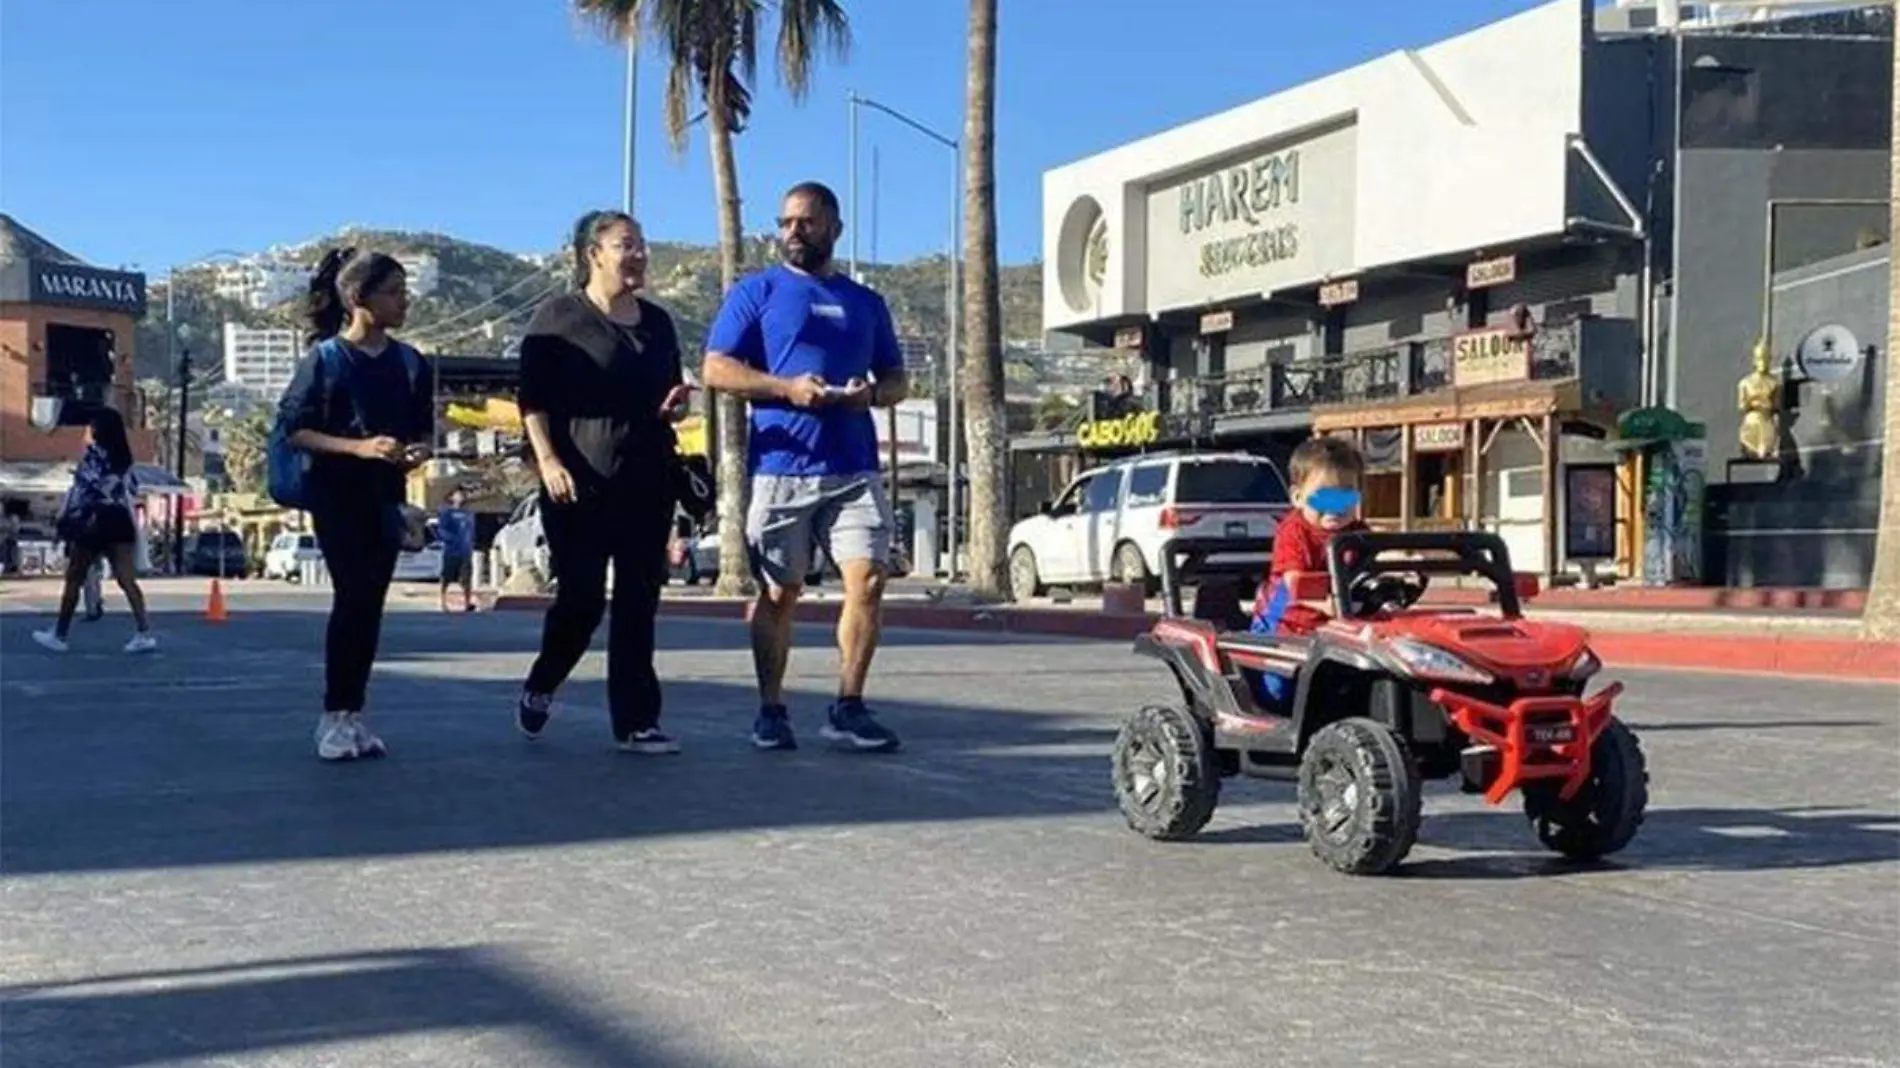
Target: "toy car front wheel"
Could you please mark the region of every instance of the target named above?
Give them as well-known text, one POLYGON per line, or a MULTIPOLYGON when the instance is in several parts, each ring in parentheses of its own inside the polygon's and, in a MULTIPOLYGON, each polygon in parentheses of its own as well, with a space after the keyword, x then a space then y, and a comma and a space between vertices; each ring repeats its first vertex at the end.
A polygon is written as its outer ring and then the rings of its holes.
POLYGON ((1324 727, 1311 738, 1299 769, 1297 800, 1302 829, 1314 853, 1329 866, 1347 874, 1383 874, 1397 865, 1415 843, 1421 813, 1421 787, 1415 764, 1403 740, 1386 726, 1366 718, 1349 718, 1324 727))
POLYGON ((1646 762, 1637 737, 1624 723, 1612 717, 1590 748, 1591 774, 1575 797, 1566 802, 1558 796, 1560 786, 1555 781, 1538 783, 1524 789, 1524 808, 1542 844, 1572 859, 1594 860, 1621 850, 1632 840, 1643 822, 1648 798, 1646 762))
POLYGON ((1209 821, 1218 801, 1220 777, 1213 763, 1209 736, 1189 713, 1174 707, 1148 706, 1131 716, 1120 729, 1112 753, 1112 778, 1118 804, 1130 828, 1155 840, 1179 840, 1193 836, 1209 821))

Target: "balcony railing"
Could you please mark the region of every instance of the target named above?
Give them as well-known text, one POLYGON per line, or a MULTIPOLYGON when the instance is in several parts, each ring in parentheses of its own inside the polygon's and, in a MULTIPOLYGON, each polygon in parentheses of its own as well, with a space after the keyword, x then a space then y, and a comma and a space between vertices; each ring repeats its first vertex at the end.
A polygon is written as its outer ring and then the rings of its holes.
MULTIPOLYGON (((1371 404, 1452 389, 1454 339, 1452 337, 1266 365, 1221 375, 1178 377, 1120 397, 1096 390, 1076 409, 1053 418, 1040 415, 1032 420, 1036 433, 1073 433, 1082 423, 1149 411, 1182 420, 1248 417, 1321 406, 1371 404)), ((1540 326, 1530 342, 1528 380, 1555 381, 1578 377, 1581 319, 1540 326)))
MULTIPOLYGON (((1151 388, 1145 402, 1171 414, 1237 417, 1329 405, 1374 403, 1453 388, 1453 338, 1438 339, 1267 365, 1222 375, 1181 377, 1151 388)), ((1540 327, 1530 343, 1529 379, 1535 381, 1561 380, 1578 376, 1579 321, 1540 327)))

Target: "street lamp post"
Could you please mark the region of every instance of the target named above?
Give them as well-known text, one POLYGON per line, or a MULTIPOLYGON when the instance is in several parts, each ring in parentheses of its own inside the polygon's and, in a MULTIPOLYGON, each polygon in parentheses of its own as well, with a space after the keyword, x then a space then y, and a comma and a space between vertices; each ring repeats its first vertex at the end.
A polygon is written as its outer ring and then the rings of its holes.
MULTIPOLYGON (((179 390, 176 423, 175 475, 182 484, 186 480, 187 415, 189 408, 191 365, 190 343, 192 335, 190 324, 179 324, 172 332, 180 347, 177 368, 179 390)), ((172 536, 175 574, 182 574, 184 565, 183 536, 183 497, 174 497, 172 512, 172 536)), ((171 288, 168 284, 168 317, 171 310, 171 288)))
POLYGON ((962 256, 961 214, 963 199, 963 172, 960 140, 946 136, 887 105, 852 91, 847 94, 850 116, 850 197, 852 202, 851 273, 855 279, 858 267, 857 224, 858 127, 860 109, 866 107, 880 111, 951 150, 953 167, 950 257, 946 293, 946 320, 949 334, 945 352, 948 366, 947 517, 948 578, 953 583, 958 576, 960 473, 959 455, 960 431, 959 366, 960 354, 959 280, 962 256))

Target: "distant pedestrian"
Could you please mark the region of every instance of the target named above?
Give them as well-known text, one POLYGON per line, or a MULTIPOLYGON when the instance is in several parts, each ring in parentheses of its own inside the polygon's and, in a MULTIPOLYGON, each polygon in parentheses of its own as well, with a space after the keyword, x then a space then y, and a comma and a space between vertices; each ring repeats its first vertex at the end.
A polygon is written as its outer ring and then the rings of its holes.
POLYGON ((337 248, 324 255, 311 281, 307 311, 314 346, 301 361, 279 405, 292 444, 312 455, 307 486, 314 531, 334 590, 326 635, 324 707, 315 733, 318 757, 331 761, 385 755, 387 747, 366 722, 366 690, 378 646, 387 595, 407 526, 404 510, 406 473, 430 458, 434 424, 433 367, 412 348, 389 336, 405 323, 409 300, 404 269, 393 257, 373 252, 337 248))
POLYGON ((520 408, 542 481, 540 514, 558 586, 545 620, 540 652, 523 684, 516 724, 530 738, 539 736, 549 720, 554 696, 584 654, 607 606, 608 567, 612 565, 612 611, 608 641, 608 699, 612 732, 621 750, 641 754, 677 754, 679 744, 659 728, 663 694, 654 664, 656 614, 667 575, 667 543, 679 496, 676 421, 684 415, 688 399, 677 332, 669 314, 636 294, 646 284, 647 248, 640 225, 626 213, 591 212, 578 220, 572 241, 578 291, 551 298, 536 310, 521 346, 520 408))
POLYGON ((115 409, 101 406, 93 412, 86 435, 87 445, 57 521, 57 532, 68 548, 65 583, 56 624, 53 629, 34 632, 34 641, 50 651, 65 653, 71 624, 84 587, 97 561, 106 560, 133 613, 136 631, 123 648, 129 653, 144 653, 156 648, 156 639, 151 635, 145 600, 136 578, 135 555, 137 533, 133 507, 138 491, 130 446, 123 419, 115 409))
POLYGON ((461 487, 455 487, 449 494, 437 517, 438 535, 442 544, 442 565, 439 594, 442 612, 450 611, 448 595, 451 585, 460 585, 463 595, 463 612, 475 611, 472 587, 472 558, 474 549, 475 517, 466 507, 467 495, 461 487))
POLYGON ((781 688, 791 646, 795 606, 813 563, 814 547, 822 548, 843 576, 844 598, 837 630, 841 661, 838 695, 821 728, 822 737, 865 751, 895 751, 900 739, 868 710, 862 696, 879 635, 879 616, 894 527, 892 507, 880 478, 876 428, 870 407, 894 407, 907 396, 907 380, 889 309, 883 297, 839 271, 831 255, 842 230, 838 200, 830 188, 812 181, 793 187, 782 200, 778 238, 783 264, 749 276, 731 289, 709 332, 703 370, 707 386, 750 401, 748 545, 763 587, 752 618, 751 637, 761 703, 751 740, 766 751, 797 748, 781 688))

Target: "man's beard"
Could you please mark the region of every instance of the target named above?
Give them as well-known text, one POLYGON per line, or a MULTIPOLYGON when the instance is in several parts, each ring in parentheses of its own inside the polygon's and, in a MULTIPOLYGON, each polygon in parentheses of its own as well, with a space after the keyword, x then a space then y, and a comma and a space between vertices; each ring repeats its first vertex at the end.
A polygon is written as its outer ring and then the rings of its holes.
POLYGON ((780 245, 781 257, 789 265, 807 273, 814 273, 826 267, 832 261, 833 245, 806 240, 795 246, 790 243, 781 241, 780 245))

